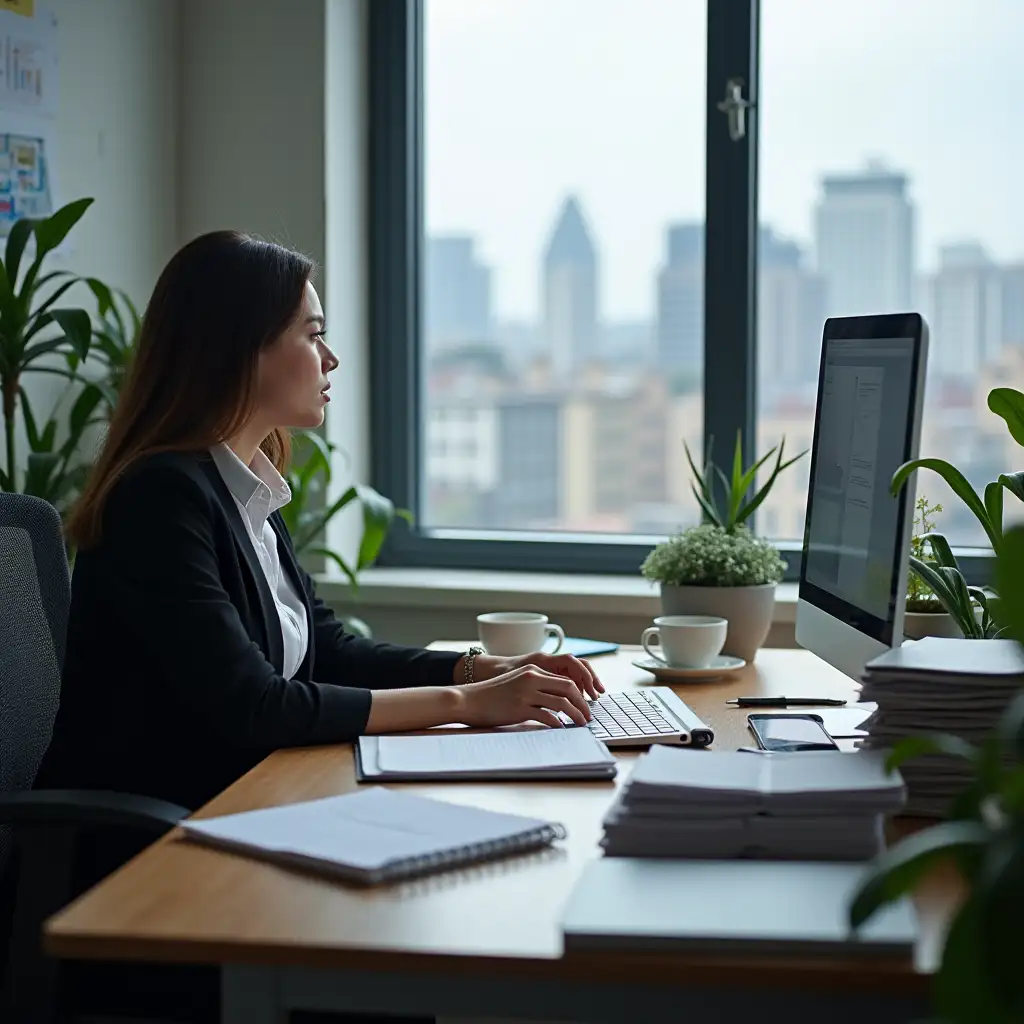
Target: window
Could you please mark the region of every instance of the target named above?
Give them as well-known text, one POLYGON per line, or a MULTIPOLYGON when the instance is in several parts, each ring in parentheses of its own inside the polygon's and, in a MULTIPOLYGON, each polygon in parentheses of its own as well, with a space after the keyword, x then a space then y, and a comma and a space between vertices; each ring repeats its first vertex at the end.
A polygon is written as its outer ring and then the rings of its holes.
MULTIPOLYGON (((1015 243, 1012 57, 1008 50, 1024 17, 1009 0, 984 0, 984 17, 966 0, 824 5, 811 0, 732 0, 376 0, 370 7, 371 295, 374 483, 416 515, 416 526, 389 539, 384 561, 420 565, 634 572, 652 541, 696 519, 682 440, 697 454, 709 439, 718 465, 728 465, 738 432, 749 456, 785 438, 792 454, 809 446, 821 322, 828 315, 920 307, 933 324, 932 375, 923 450, 961 460, 974 480, 984 480, 1013 463, 1005 432, 984 413, 986 380, 1024 377, 1024 246, 1015 243), (447 455, 440 459, 429 438, 443 426, 447 455)), ((783 544, 791 577, 797 568, 809 466, 807 459, 781 477, 756 526, 783 544)), ((951 509, 943 525, 958 544, 975 541, 974 526, 930 477, 924 493, 951 509)))
MULTIPOLYGON (((773 0, 761 8, 759 285, 757 335, 759 377, 757 437, 763 449, 783 437, 805 443, 813 418, 820 325, 825 316, 920 309, 930 324, 931 339, 921 453, 952 459, 977 488, 1015 466, 1020 449, 986 406, 987 392, 997 382, 1024 387, 1024 215, 1017 204, 1019 155, 1016 133, 1007 129, 1024 76, 1016 56, 1017 41, 1024 32, 1024 7, 1009 0, 904 0, 897 4, 868 0, 855 4, 823 4, 809 0, 773 0)), ((935 474, 921 473, 917 490, 945 508, 936 523, 956 545, 983 545, 981 527, 935 474)), ((795 475, 765 503, 765 512, 777 514, 781 538, 802 537, 805 489, 795 475)))

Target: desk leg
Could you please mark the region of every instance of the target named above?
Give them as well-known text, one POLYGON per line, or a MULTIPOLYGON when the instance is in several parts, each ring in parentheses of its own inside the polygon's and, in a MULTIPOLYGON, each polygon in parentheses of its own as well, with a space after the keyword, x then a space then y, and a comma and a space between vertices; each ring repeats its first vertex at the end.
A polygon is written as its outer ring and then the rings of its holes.
POLYGON ((222 1024, 288 1024, 289 1010, 281 1006, 279 978, 275 968, 224 965, 221 970, 222 1004, 222 1024))

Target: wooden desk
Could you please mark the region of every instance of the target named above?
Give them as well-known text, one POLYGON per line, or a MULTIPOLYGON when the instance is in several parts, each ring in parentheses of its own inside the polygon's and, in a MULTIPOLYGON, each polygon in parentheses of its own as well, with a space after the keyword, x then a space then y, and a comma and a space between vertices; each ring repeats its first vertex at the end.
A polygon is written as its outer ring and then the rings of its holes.
MULTIPOLYGON (((47 924, 47 947, 61 957, 214 963, 224 966, 225 1024, 283 1024, 283 1008, 624 1021, 699 1015, 703 1021, 728 1020, 753 1011, 770 1019, 852 1021, 870 1013, 878 1022, 913 1019, 923 1006, 928 980, 907 962, 872 963, 852 957, 824 961, 659 954, 562 954, 559 919, 564 900, 585 863, 597 855, 601 819, 636 755, 623 752, 618 782, 415 785, 412 790, 450 800, 556 819, 566 824, 570 837, 551 851, 374 890, 359 890, 186 842, 172 832, 47 924)), ((717 732, 717 749, 750 744, 745 711, 725 708, 724 699, 743 693, 856 697, 854 684, 805 651, 766 650, 739 676, 676 690, 717 732)), ((344 793, 356 788, 350 747, 279 751, 209 804, 199 818, 344 793)), ((916 959, 919 967, 933 967, 941 925, 953 903, 955 887, 949 877, 937 877, 919 895, 923 935, 916 959)), ((652 676, 630 665, 635 649, 593 660, 609 689, 652 684, 652 676)))

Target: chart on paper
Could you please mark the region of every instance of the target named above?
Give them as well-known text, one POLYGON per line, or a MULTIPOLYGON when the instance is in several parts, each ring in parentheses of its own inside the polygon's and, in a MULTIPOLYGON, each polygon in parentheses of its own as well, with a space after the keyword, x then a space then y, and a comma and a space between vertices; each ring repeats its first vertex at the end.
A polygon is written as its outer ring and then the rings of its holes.
POLYGON ((19 16, 8 12, 0 12, 0 111, 15 112, 51 116, 56 115, 57 64, 56 41, 56 24, 52 15, 40 10, 31 18, 19 16))

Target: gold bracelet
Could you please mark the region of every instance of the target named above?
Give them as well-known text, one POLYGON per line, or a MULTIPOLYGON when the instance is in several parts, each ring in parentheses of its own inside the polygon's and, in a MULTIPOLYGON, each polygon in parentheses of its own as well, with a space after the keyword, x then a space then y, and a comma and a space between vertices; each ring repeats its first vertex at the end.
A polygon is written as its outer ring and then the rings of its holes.
POLYGON ((466 653, 464 663, 464 680, 467 685, 475 683, 474 668, 475 661, 477 656, 484 653, 483 647, 472 646, 466 653))

